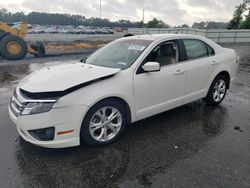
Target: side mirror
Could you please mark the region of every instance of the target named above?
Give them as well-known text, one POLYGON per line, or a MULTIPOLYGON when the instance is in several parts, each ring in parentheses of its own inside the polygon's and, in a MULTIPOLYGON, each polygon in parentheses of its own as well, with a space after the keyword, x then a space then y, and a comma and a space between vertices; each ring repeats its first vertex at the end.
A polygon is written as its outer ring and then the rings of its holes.
POLYGON ((146 72, 155 72, 160 71, 160 67, 161 69, 160 64, 161 63, 155 62, 148 62, 142 66, 142 69, 146 72))

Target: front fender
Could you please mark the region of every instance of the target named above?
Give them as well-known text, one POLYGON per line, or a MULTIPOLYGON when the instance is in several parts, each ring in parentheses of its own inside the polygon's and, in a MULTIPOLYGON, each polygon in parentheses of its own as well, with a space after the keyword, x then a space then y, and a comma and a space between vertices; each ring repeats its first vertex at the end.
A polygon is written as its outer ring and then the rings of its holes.
POLYGON ((62 97, 58 100, 54 106, 54 108, 60 108, 65 106, 76 105, 83 105, 88 107, 88 109, 89 109, 98 102, 106 98, 115 97, 119 98, 123 100, 127 103, 129 107, 131 112, 132 120, 134 119, 134 110, 133 85, 132 76, 124 75, 122 75, 127 73, 124 73, 126 72, 115 75, 114 77, 104 80, 98 82, 79 89, 62 97))

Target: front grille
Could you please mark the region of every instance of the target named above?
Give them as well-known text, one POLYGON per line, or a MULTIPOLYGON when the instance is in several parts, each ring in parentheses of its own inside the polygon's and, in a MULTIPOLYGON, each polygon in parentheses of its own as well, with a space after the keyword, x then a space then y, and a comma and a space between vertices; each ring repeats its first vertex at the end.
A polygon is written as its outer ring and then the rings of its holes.
POLYGON ((24 105, 23 105, 13 96, 11 100, 10 107, 15 116, 19 116, 22 111, 24 107, 24 105))
POLYGON ((22 112, 24 108, 27 103, 22 102, 17 98, 19 98, 17 92, 15 91, 13 96, 12 96, 10 104, 10 108, 13 113, 15 116, 19 116, 21 112, 22 112))
POLYGON ((26 94, 28 93, 26 92, 25 92, 18 87, 17 87, 12 98, 11 97, 10 108, 11 110, 16 117, 20 115, 24 109, 27 104, 30 103, 55 103, 57 99, 52 98, 50 99, 35 99, 29 98, 26 94))

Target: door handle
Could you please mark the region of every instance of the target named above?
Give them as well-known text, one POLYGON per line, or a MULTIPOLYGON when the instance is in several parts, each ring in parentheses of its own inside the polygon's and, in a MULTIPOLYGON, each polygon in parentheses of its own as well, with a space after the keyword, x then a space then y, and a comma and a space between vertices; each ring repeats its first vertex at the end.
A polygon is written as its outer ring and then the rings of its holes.
POLYGON ((216 61, 212 61, 211 65, 217 65, 219 63, 216 61))
POLYGON ((176 75, 180 75, 185 73, 185 70, 177 69, 179 70, 176 70, 174 74, 176 75))

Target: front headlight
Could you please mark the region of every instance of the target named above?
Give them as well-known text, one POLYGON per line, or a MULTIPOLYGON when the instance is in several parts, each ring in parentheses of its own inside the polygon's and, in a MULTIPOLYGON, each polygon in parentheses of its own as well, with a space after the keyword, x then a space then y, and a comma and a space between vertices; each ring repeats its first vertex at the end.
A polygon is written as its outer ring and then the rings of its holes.
POLYGON ((24 108, 21 114, 22 115, 28 115, 42 113, 47 112, 51 110, 54 104, 53 102, 48 103, 44 102, 35 102, 33 103, 28 103, 24 108))

